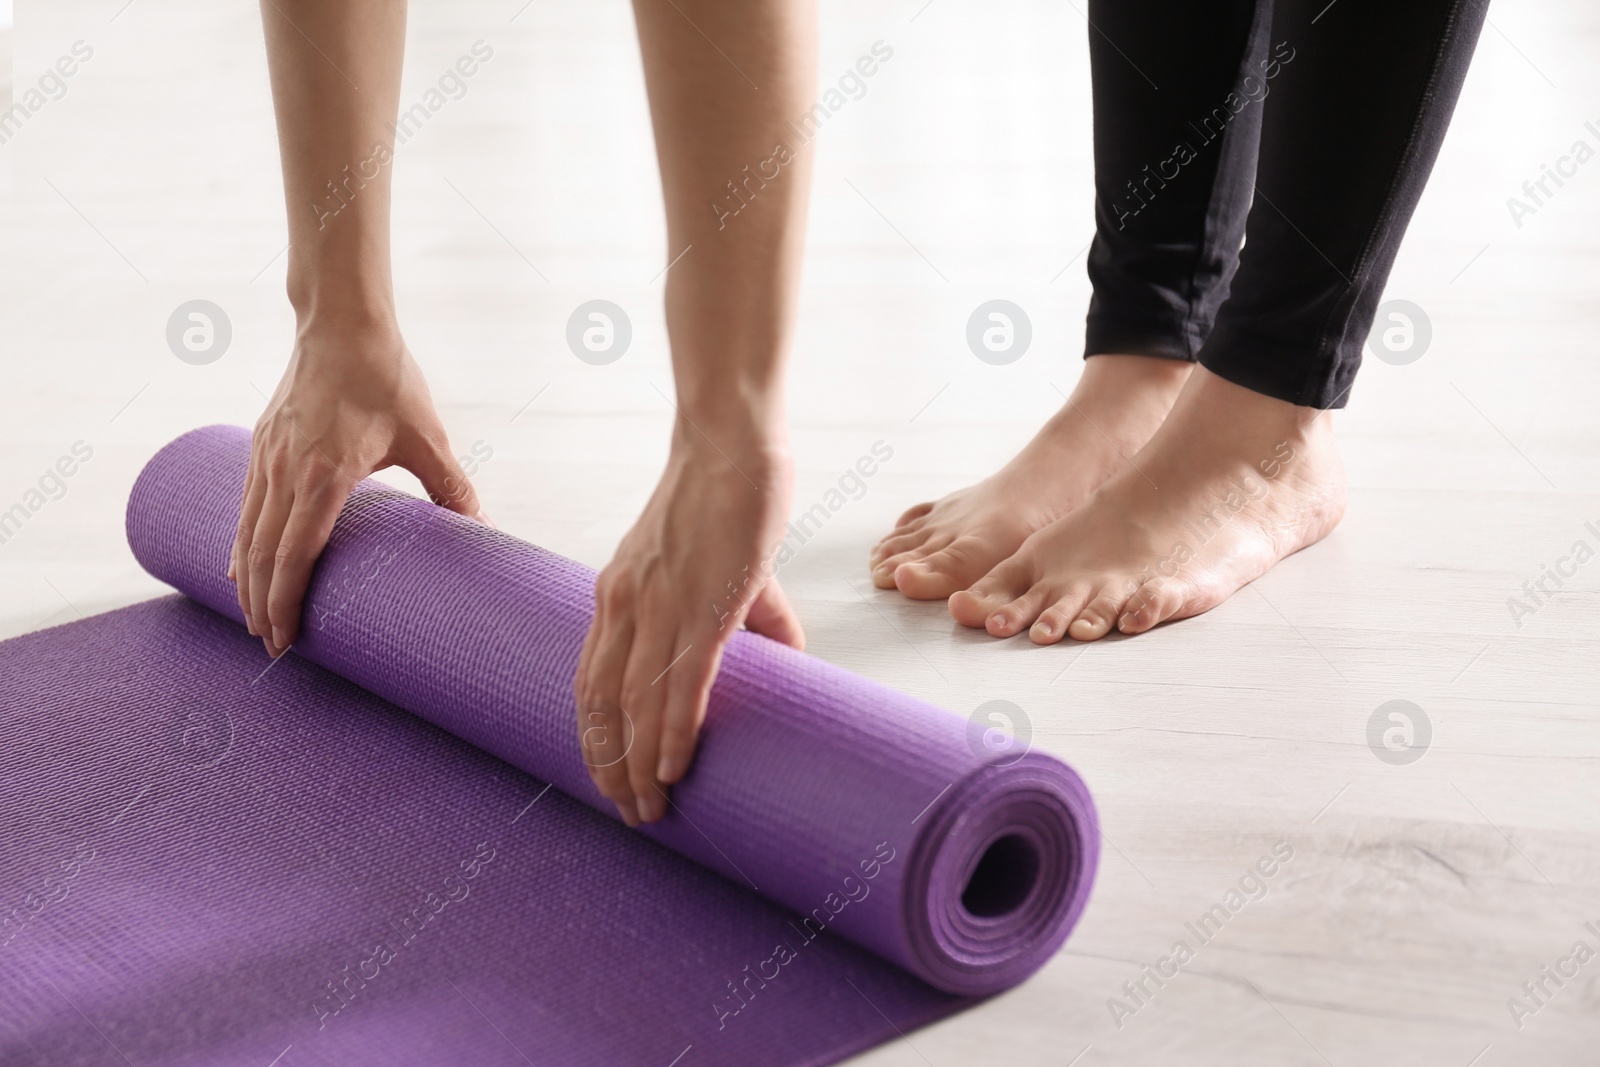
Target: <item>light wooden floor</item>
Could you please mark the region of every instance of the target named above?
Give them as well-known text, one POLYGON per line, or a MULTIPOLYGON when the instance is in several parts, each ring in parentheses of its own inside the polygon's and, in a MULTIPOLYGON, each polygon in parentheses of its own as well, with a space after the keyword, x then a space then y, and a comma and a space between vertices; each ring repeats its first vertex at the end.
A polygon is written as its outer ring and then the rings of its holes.
MULTIPOLYGON (((1093 902, 1066 950, 1022 989, 859 1058, 862 1065, 1052 1064, 1593 1065, 1600 1033, 1600 961, 1591 961, 1518 1029, 1506 1002, 1580 941, 1600 951, 1600 563, 1588 563, 1519 627, 1506 601, 1600 527, 1600 162, 1587 163, 1519 228, 1504 203, 1580 138, 1600 148, 1600 11, 1588 0, 1541 0, 1494 8, 1456 122, 1389 287, 1432 319, 1433 347, 1409 366, 1370 361, 1339 424, 1354 491, 1343 528, 1210 615, 1136 639, 1044 650, 961 631, 942 610, 872 590, 863 565, 868 546, 905 506, 977 479, 1016 450, 1075 380, 1087 290, 1080 253, 1090 234, 1088 82, 1082 4, 914 1, 863 6, 824 4, 824 83, 882 39, 894 56, 824 129, 792 401, 803 510, 878 439, 895 455, 783 573, 818 655, 962 713, 999 698, 1024 708, 1036 741, 1082 770, 1099 798, 1108 844, 1093 902), (1119 1027, 1107 1003, 1153 964, 1275 844, 1294 856, 1194 959, 1119 1027), (963 340, 970 309, 997 296, 1028 309, 1034 347, 1010 367, 979 363, 963 340), (1390 765, 1367 745, 1368 718, 1389 700, 1412 701, 1431 723, 1432 743, 1418 763, 1390 765)), ((16 634, 161 593, 126 550, 120 516, 132 477, 156 446, 200 423, 253 421, 289 346, 277 163, 256 5, 167 0, 21 1, 15 47, 18 93, 80 39, 94 56, 4 149, 16 181, 0 230, 5 379, 0 394, 0 510, 81 438, 94 456, 0 551, 0 634, 16 634), (172 308, 195 297, 216 301, 232 320, 232 349, 210 367, 179 363, 163 339, 172 308)), ((404 98, 411 103, 479 38, 495 55, 399 154, 396 246, 405 325, 458 446, 493 448, 477 481, 497 522, 523 536, 599 566, 647 495, 662 456, 670 381, 656 278, 666 258, 638 60, 626 4, 470 0, 414 7, 404 98), (604 368, 579 363, 563 345, 567 314, 593 297, 626 307, 636 332, 627 358, 604 368)))

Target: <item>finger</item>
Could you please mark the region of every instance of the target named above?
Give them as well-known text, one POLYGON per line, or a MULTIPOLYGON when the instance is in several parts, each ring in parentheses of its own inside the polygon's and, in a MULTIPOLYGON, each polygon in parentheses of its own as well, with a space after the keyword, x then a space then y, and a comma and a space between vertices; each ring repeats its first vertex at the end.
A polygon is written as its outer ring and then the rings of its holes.
POLYGON ((666 703, 662 715, 660 754, 655 771, 656 779, 663 784, 674 784, 683 778, 691 766, 700 728, 704 721, 709 694, 721 660, 723 645, 719 643, 705 647, 694 646, 671 669, 663 683, 668 686, 666 703))
POLYGON ((253 636, 259 636, 251 618, 249 588, 248 554, 267 488, 266 478, 260 470, 257 460, 252 458, 244 497, 242 502, 233 555, 233 568, 236 584, 236 593, 242 616, 249 631, 253 636))
POLYGON ((805 636, 798 618, 776 578, 767 582, 750 607, 744 625, 752 631, 800 650, 804 650, 805 636))
POLYGON ((281 482, 269 482, 266 495, 255 527, 247 557, 246 569, 249 574, 249 613, 258 634, 264 641, 270 654, 276 657, 286 647, 272 631, 267 602, 271 586, 276 550, 293 504, 292 492, 281 482))
POLYGON ((655 822, 666 812, 666 796, 658 787, 656 776, 663 714, 667 696, 665 678, 674 668, 682 653, 674 633, 662 633, 636 628, 622 686, 622 708, 633 728, 633 736, 626 760, 626 776, 640 819, 645 822, 655 822))
POLYGON ((436 435, 420 435, 400 465, 411 471, 419 480, 430 497, 435 503, 469 517, 486 521, 476 491, 460 465, 450 452, 447 439, 441 429, 436 435))
POLYGON ((631 744, 633 731, 621 706, 620 691, 632 640, 631 622, 618 625, 603 624, 598 618, 587 637, 588 657, 583 673, 578 677, 580 739, 586 764, 598 792, 615 802, 628 825, 637 825, 637 815, 627 783, 626 756, 631 744))
POLYGON ((282 638, 281 647, 287 648, 298 639, 305 592, 316 561, 325 547, 351 486, 341 477, 336 476, 308 486, 296 495, 275 554, 271 583, 267 597, 267 612, 272 632, 282 638))
POLYGON ((576 705, 579 743, 586 771, 598 792, 609 799, 606 786, 602 782, 596 758, 591 752, 589 730, 601 724, 589 721, 591 714, 604 718, 595 708, 605 701, 594 673, 598 649, 602 647, 607 629, 607 621, 600 595, 600 581, 596 582, 594 611, 582 647, 573 679, 573 688, 576 705))

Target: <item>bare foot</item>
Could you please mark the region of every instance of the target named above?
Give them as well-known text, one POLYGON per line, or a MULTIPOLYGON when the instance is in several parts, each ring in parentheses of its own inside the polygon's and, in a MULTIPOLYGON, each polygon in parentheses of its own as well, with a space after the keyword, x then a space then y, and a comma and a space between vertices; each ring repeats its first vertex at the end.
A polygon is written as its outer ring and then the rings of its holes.
POLYGON ((1216 606, 1285 557, 1324 538, 1342 518, 1345 502, 1344 478, 1329 419, 1320 412, 1257 394, 1197 367, 1165 423, 1126 469, 1106 481, 1087 503, 1028 537, 1019 549, 968 590, 950 597, 949 610, 959 623, 1005 638, 1027 629, 1033 642, 1050 645, 1067 636, 1094 641, 1116 628, 1127 634, 1141 633, 1162 622, 1196 615, 1216 606))
POLYGON ((1078 506, 1150 439, 1168 413, 1194 366, 1184 361, 1129 355, 1107 355, 1090 358, 1070 400, 1003 469, 985 480, 934 502, 916 505, 900 517, 894 530, 874 547, 871 556, 874 583, 881 588, 896 588, 914 599, 941 599, 967 587, 1017 550, 1029 536, 1078 506))

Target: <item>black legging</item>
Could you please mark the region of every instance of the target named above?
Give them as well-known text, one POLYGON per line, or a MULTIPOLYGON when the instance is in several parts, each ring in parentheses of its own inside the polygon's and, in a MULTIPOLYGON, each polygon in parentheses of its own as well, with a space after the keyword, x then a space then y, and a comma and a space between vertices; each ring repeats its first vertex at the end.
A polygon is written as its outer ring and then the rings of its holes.
POLYGON ((1483 0, 1089 0, 1097 228, 1087 264, 1094 291, 1088 318, 1086 355, 1125 353, 1194 360, 1232 382, 1297 405, 1343 407, 1394 256, 1440 147, 1486 13, 1483 0))

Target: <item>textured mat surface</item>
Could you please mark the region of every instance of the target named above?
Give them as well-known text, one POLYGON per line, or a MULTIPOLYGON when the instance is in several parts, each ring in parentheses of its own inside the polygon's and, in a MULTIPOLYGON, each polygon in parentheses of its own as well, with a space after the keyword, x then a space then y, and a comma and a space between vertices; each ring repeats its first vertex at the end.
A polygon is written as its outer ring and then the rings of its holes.
POLYGON ((8 1064, 399 1063, 673 1064, 827 1064, 1024 979, 1057 949, 1085 905, 1099 846, 1084 786, 1061 762, 1037 753, 994 755, 961 719, 749 634, 735 638, 718 676, 697 761, 665 821, 640 833, 621 827, 590 785, 578 752, 570 682, 591 606, 590 570, 369 481, 353 493, 308 592, 306 626, 294 653, 273 665, 241 626, 225 568, 249 446, 244 430, 217 426, 183 436, 152 459, 129 500, 129 540, 144 566, 185 593, 0 644, 5 693, 0 757, 0 1061, 8 1064))

